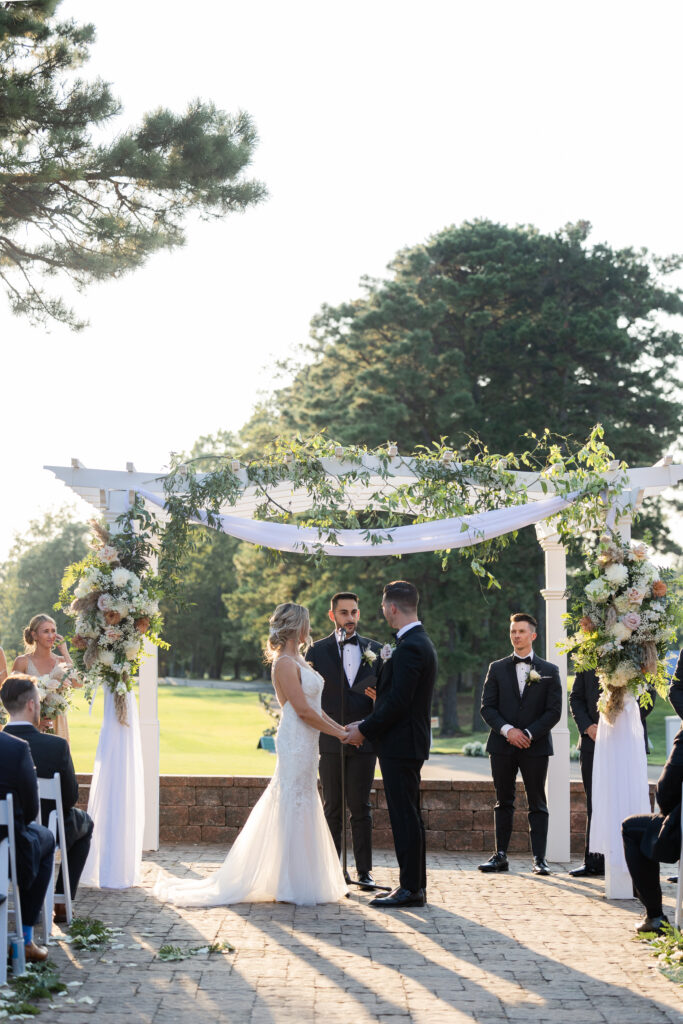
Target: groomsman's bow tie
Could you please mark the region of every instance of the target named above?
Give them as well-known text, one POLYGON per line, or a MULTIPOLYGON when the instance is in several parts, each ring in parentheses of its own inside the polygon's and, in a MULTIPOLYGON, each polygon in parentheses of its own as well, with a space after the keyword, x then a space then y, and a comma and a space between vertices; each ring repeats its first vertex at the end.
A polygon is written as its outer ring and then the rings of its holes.
POLYGON ((521 657, 514 655, 513 658, 514 664, 525 663, 530 665, 532 660, 531 656, 521 657))
POLYGON ((358 645, 359 643, 357 635, 353 634, 351 637, 341 640, 342 645, 358 645))

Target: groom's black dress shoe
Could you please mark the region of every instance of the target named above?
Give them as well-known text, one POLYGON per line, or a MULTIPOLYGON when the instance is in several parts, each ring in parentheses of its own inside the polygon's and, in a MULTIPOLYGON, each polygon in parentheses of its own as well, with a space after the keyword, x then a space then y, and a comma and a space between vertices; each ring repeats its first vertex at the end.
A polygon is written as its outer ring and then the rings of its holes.
POLYGON ((382 897, 378 897, 369 902, 369 906, 381 908, 394 908, 411 907, 416 906, 421 907, 425 905, 426 901, 423 889, 413 892, 404 888, 398 887, 386 896, 382 897))
POLYGON ((506 853, 503 851, 498 851, 491 856, 487 862, 478 865, 478 870, 486 873, 499 872, 506 872, 510 869, 506 853))
POLYGON ((372 891, 375 887, 375 883, 370 871, 358 872, 358 882, 364 887, 364 891, 372 891))
POLYGON ((656 934, 663 934, 663 925, 668 922, 668 918, 664 915, 653 917, 652 918, 646 915, 642 921, 634 928, 637 933, 644 933, 653 932, 656 934))
POLYGON ((583 864, 579 867, 569 871, 570 876, 579 878, 584 877, 604 877, 605 870, 604 861, 604 856, 600 854, 589 853, 585 855, 583 864))
POLYGON ((667 881, 674 884, 677 884, 678 880, 678 875, 673 875, 671 876, 667 876, 667 881))
POLYGON ((547 876, 551 874, 549 867, 545 858, 534 857, 532 870, 534 874, 542 876, 547 876))

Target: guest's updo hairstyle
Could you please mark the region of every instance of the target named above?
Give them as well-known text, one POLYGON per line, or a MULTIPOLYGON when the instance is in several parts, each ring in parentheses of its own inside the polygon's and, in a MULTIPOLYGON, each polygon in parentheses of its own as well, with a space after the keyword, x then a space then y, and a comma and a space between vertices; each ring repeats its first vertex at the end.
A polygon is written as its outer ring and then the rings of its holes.
POLYGON ((55 620, 47 614, 36 614, 30 621, 27 627, 24 628, 23 635, 24 646, 27 653, 33 653, 36 646, 36 640, 33 634, 43 622, 48 622, 52 623, 56 626, 55 620))
POLYGON ((270 663, 276 658, 289 639, 294 638, 298 641, 302 633, 306 630, 306 639, 304 643, 304 650, 310 646, 311 640, 308 634, 310 623, 309 613, 306 607, 293 603, 284 603, 277 606, 269 620, 269 635, 264 652, 265 660, 270 663))

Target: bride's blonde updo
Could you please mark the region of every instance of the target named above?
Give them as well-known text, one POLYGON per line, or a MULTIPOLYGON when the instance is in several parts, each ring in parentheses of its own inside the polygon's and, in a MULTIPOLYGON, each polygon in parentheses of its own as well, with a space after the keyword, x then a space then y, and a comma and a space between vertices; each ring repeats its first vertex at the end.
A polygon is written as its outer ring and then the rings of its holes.
POLYGON ((34 653, 36 646, 36 641, 34 633, 43 622, 49 622, 56 626, 55 620, 47 614, 36 614, 30 621, 27 627, 24 628, 23 633, 24 646, 27 653, 34 653))
POLYGON ((269 620, 269 635, 264 652, 265 660, 270 663, 276 658, 289 639, 294 638, 298 640, 302 633, 306 630, 306 639, 304 643, 304 650, 310 646, 311 639, 308 633, 310 622, 309 612, 306 607, 290 602, 278 605, 269 620))

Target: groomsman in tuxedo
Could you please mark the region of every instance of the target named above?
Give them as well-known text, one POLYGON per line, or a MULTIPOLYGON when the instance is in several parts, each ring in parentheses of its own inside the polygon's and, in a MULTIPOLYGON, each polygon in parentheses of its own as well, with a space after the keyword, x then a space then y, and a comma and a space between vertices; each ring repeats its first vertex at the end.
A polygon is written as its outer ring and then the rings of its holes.
POLYGON ((363 720, 352 724, 345 742, 352 744, 370 738, 378 753, 399 869, 399 886, 385 897, 374 898, 369 905, 381 908, 396 908, 426 905, 426 877, 425 832, 420 807, 420 776, 422 765, 429 755, 430 741, 431 700, 438 669, 436 650, 417 615, 418 591, 414 585, 406 581, 395 581, 384 586, 382 611, 390 627, 396 630, 394 648, 387 644, 380 652, 382 663, 378 676, 376 704, 373 712, 363 720))
POLYGON ((549 756, 553 753, 551 730, 560 719, 562 708, 562 688, 558 667, 535 654, 532 646, 536 636, 537 621, 530 614, 516 613, 510 617, 510 637, 514 654, 490 664, 482 695, 481 715, 491 729, 487 743, 497 800, 494 809, 494 819, 496 850, 487 862, 478 865, 481 872, 508 872, 507 851, 512 831, 517 773, 521 772, 528 803, 528 818, 533 860, 533 873, 546 876, 550 873, 546 858, 547 835, 549 815, 545 792, 549 756))
MULTIPOLYGON (((360 617, 358 596, 351 592, 338 592, 332 598, 328 615, 335 628, 331 634, 313 644, 305 657, 324 679, 322 710, 340 724, 354 722, 372 712, 380 645, 374 640, 358 635, 357 628, 360 617), (342 662, 344 693, 342 710, 342 662)), ((353 849, 358 881, 370 887, 374 885, 372 874, 372 814, 370 798, 376 763, 376 755, 370 743, 366 741, 359 747, 346 746, 344 754, 346 800, 350 811, 353 849)), ((321 732, 319 771, 323 793, 324 811, 337 851, 341 852, 343 810, 342 803, 340 741, 321 732)))
MULTIPOLYGON (((604 854, 589 851, 589 839, 592 814, 592 777, 596 735, 599 718, 598 705, 600 689, 597 673, 592 669, 576 673, 569 699, 569 706, 579 732, 578 744, 583 785, 586 797, 587 818, 586 822, 584 863, 568 873, 574 877, 604 876, 604 854)), ((643 726, 646 753, 649 749, 647 733, 646 718, 652 710, 656 696, 655 688, 650 688, 651 704, 647 707, 640 707, 640 715, 643 726)))
MULTIPOLYGON (((3 732, 28 742, 38 778, 51 778, 59 771, 64 816, 66 856, 72 900, 76 895, 79 881, 88 856, 93 829, 93 821, 87 813, 75 806, 78 800, 78 786, 68 742, 60 737, 43 733, 37 728, 40 720, 40 702, 33 677, 13 672, 6 679, 0 689, 0 698, 11 717, 3 732)), ((55 802, 42 800, 41 817, 46 824, 55 802)), ((54 911, 54 922, 61 923, 66 922, 66 912, 60 904, 54 911)), ((63 891, 61 868, 57 883, 57 891, 63 891)))

